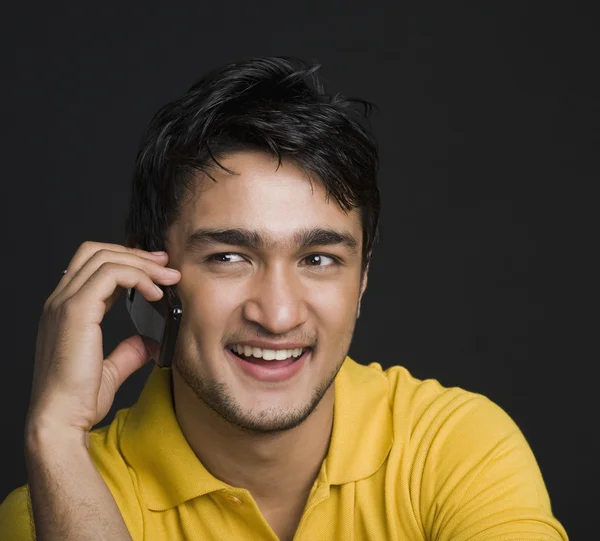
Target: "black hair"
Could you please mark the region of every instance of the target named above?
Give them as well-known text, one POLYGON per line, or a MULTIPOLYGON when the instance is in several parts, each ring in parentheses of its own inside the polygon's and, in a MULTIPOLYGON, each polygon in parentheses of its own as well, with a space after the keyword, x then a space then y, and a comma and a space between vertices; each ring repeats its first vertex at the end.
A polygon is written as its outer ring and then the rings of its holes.
POLYGON ((316 73, 320 65, 311 66, 294 57, 262 57, 236 62, 214 70, 195 83, 186 94, 162 107, 151 121, 143 137, 134 167, 129 212, 126 222, 126 235, 129 243, 151 251, 163 249, 167 230, 179 214, 187 190, 192 188, 195 174, 199 171, 214 179, 211 174, 216 166, 226 169, 218 160, 230 153, 245 150, 260 150, 275 156, 280 161, 289 160, 306 172, 308 176, 322 182, 328 197, 333 197, 345 212, 356 208, 361 215, 363 234, 363 271, 369 261, 378 226, 380 199, 377 183, 378 156, 377 145, 365 122, 374 106, 366 100, 326 94, 322 83, 316 73))

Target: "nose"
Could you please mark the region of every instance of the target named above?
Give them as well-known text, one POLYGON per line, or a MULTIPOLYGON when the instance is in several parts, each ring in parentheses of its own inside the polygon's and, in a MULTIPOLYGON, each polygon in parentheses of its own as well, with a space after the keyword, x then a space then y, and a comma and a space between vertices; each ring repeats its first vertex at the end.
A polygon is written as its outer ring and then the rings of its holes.
POLYGON ((283 265, 273 265, 256 274, 253 280, 248 284, 249 290, 247 299, 243 306, 243 314, 245 319, 259 325, 273 334, 283 334, 297 327, 306 321, 308 309, 303 294, 303 287, 299 277, 295 276, 294 270, 287 268, 283 265))

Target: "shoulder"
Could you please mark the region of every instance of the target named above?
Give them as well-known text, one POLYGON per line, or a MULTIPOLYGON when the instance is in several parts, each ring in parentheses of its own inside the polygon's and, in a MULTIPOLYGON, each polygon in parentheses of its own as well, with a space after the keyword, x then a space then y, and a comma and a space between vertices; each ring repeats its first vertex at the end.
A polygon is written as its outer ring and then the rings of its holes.
POLYGON ((29 491, 27 486, 23 486, 12 491, 0 504, 0 538, 4 541, 27 541, 35 539, 35 533, 34 529, 30 503, 29 491))
POLYGON ((411 476, 421 478, 422 486, 429 485, 433 493, 451 480, 448 486, 494 472, 496 476, 510 475, 529 478, 529 486, 532 490, 531 498, 537 500, 543 507, 548 505, 548 499, 535 458, 523 434, 515 422, 502 407, 484 395, 456 387, 446 387, 434 379, 421 380, 412 376, 408 370, 401 366, 392 366, 384 371, 376 362, 368 366, 386 378, 394 437, 393 445, 411 465, 411 476))
POLYGON ((356 393, 371 397, 369 404, 385 402, 393 437, 392 447, 401 448, 403 456, 412 451, 427 449, 429 458, 433 456, 430 452, 448 445, 454 453, 465 453, 472 457, 474 451, 479 449, 483 454, 488 447, 510 435, 517 438, 521 437, 518 427, 502 408, 485 396, 459 387, 445 387, 436 379, 421 380, 415 377, 403 366, 395 365, 385 369, 378 363, 373 362, 367 365, 350 363, 346 372, 347 387, 351 390, 356 402, 356 393), (456 445, 454 440, 459 440, 465 444, 456 445))
MULTIPOLYGON (((120 449, 120 437, 127 419, 128 409, 118 411, 112 422, 108 425, 91 431, 89 441, 89 452, 96 468, 100 473, 112 494, 125 520, 130 531, 137 531, 141 522, 141 512, 138 501, 134 472, 130 469, 123 456, 120 449)), ((0 540, 5 541, 35 540, 35 532, 28 486, 26 485, 12 491, 0 505, 0 540)))
POLYGON ((455 430, 468 430, 477 427, 479 439, 483 436, 481 432, 482 424, 491 428, 494 433, 501 433, 518 431, 517 426, 504 410, 486 396, 458 387, 445 387, 436 379, 417 379, 403 366, 392 366, 384 371, 378 363, 371 363, 367 367, 379 374, 387 380, 388 398, 396 429, 401 430, 403 426, 410 431, 412 438, 436 434, 441 430, 447 434, 455 430))
POLYGON ((412 376, 405 367, 394 366, 386 370, 373 366, 387 380, 394 439, 388 467, 393 469, 400 493, 409 493, 415 509, 426 531, 434 531, 442 523, 446 524, 440 539, 454 538, 448 532, 471 531, 477 528, 498 534, 498 538, 511 538, 526 522, 535 521, 535 532, 548 535, 547 539, 567 539, 564 530, 552 514, 549 496, 534 454, 519 427, 504 409, 486 396, 457 387, 446 387, 433 379, 420 380, 412 376))

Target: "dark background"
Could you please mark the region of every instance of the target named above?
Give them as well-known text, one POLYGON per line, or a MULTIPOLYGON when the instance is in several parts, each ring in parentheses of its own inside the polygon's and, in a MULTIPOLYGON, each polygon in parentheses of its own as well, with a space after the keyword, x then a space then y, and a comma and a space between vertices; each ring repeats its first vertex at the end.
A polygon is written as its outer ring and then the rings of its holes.
MULTIPOLYGON (((0 405, 3 460, 0 472, 0 499, 26 481, 22 451, 22 430, 28 402, 37 326, 42 307, 78 245, 86 239, 122 243, 132 165, 141 133, 157 108, 181 93, 209 68, 254 55, 295 55, 320 63, 328 90, 367 98, 380 106, 372 124, 381 148, 381 233, 351 354, 360 363, 403 364, 416 376, 483 393, 501 405, 521 427, 539 462, 557 516, 573 539, 585 539, 597 514, 599 469, 598 407, 594 366, 598 361, 598 326, 594 262, 597 243, 595 231, 598 133, 600 102, 597 79, 599 44, 591 10, 574 3, 478 3, 468 7, 455 3, 388 3, 306 2, 292 9, 287 3, 217 2, 164 3, 159 8, 139 1, 116 4, 4 2, 0 10, 0 122, 3 312, 0 405)), ((104 321, 106 350, 134 332, 121 302, 104 321)), ((134 401, 148 373, 148 366, 124 383, 109 417, 134 401)))

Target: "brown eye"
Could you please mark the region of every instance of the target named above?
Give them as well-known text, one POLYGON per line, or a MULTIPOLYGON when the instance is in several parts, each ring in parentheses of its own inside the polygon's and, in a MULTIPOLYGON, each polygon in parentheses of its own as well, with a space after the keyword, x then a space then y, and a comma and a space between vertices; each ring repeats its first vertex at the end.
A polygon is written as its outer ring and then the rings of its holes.
POLYGON ((220 253, 209 256, 208 260, 211 262, 220 263, 235 263, 243 261, 243 257, 241 255, 234 253, 220 253))
POLYGON ((335 264, 336 262, 332 257, 321 254, 313 254, 305 258, 309 266, 320 267, 328 267, 335 264))

